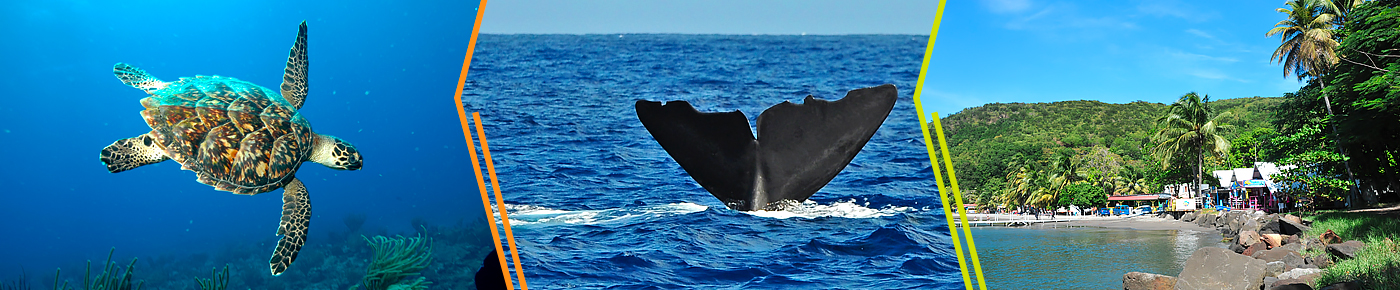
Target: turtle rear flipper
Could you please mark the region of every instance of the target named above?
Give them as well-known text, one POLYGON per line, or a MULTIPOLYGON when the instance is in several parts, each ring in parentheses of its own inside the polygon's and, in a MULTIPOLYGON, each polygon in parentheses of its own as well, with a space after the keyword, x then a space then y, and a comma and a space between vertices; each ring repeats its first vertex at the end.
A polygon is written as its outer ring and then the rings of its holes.
POLYGON ((307 41, 307 29, 306 22, 304 21, 300 24, 298 36, 289 54, 288 60, 284 72, 284 80, 280 87, 282 96, 297 109, 301 108, 307 96, 308 92, 307 80, 308 72, 307 41))
POLYGON ((147 133, 135 137, 119 140, 104 148, 101 152, 100 159, 111 173, 116 173, 136 168, 141 166, 158 163, 170 159, 163 149, 159 147, 158 143, 151 133, 147 133))
POLYGON ((283 196, 284 206, 279 228, 277 234, 283 236, 278 242, 270 261, 271 274, 275 276, 283 273, 296 258, 300 249, 305 243, 307 236, 311 211, 309 200, 309 195, 303 184, 297 178, 293 179, 283 187, 284 191, 283 196))
POLYGON ((116 77, 120 79, 125 84, 143 90, 149 94, 164 88, 169 84, 150 75, 143 70, 124 63, 118 63, 114 65, 113 71, 116 77))

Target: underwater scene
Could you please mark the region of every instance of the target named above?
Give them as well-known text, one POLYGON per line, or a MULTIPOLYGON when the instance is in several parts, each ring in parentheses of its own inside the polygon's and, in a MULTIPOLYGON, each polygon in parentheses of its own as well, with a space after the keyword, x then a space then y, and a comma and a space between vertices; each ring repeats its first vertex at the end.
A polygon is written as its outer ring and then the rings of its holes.
POLYGON ((494 35, 480 34, 462 99, 468 111, 480 111, 487 132, 528 285, 545 289, 588 288, 654 289, 659 288, 727 288, 928 289, 960 287, 960 275, 912 100, 928 35, 692 35, 688 34, 494 35), (638 120, 635 101, 687 101, 701 112, 742 111, 751 125, 762 110, 785 101, 800 103, 809 95, 834 102, 850 90, 891 83, 898 87, 898 101, 883 125, 843 171, 807 201, 782 210, 745 212, 730 209, 704 189, 663 150, 638 120))
POLYGON ((464 55, 468 49, 477 2, 445 2, 416 5, 363 1, 325 1, 294 3, 275 1, 194 2, 184 1, 93 2, 81 1, 11 1, 0 13, 7 45, 1 48, 9 66, 0 78, 5 96, 0 100, 0 192, 4 193, 0 208, 0 289, 474 289, 473 278, 493 248, 453 98, 464 55), (229 168, 229 163, 192 162, 202 140, 231 140, 211 132, 268 138, 242 138, 242 152, 263 152, 263 166, 229 168), (306 27, 307 74, 285 80, 306 85, 304 100, 280 94, 302 21, 306 27), (268 114, 229 121, 198 117, 205 112, 240 111, 259 109, 268 114), (278 257, 292 262, 281 269, 271 262, 281 234, 289 239, 278 257), (334 157, 353 153, 364 162, 332 169, 334 157), (184 148, 184 154, 148 155, 153 145, 184 148), (325 148, 321 136, 335 136, 349 146, 333 150, 325 148), (245 189, 261 194, 237 195, 200 182, 245 189), (252 190, 240 183, 256 177, 272 187, 252 190), (298 143, 271 144, 276 136, 301 136, 298 143), (193 89, 210 101, 192 105, 194 93, 163 88, 193 89), (283 193, 305 188, 306 196, 290 195, 285 218, 283 193), (192 126, 190 115, 210 124, 192 126))

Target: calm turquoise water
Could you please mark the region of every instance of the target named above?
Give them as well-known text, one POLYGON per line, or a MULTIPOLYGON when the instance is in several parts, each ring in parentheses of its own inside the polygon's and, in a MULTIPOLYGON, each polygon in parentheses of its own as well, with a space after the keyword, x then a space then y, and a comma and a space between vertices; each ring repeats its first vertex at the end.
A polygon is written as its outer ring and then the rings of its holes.
POLYGON ((1203 247, 1225 247, 1218 233, 1168 230, 1149 231, 1094 228, 1024 228, 981 227, 972 230, 988 289, 1121 289, 1122 275, 1128 272, 1144 272, 1176 276, 1181 272, 1183 262, 1196 250, 1203 247))

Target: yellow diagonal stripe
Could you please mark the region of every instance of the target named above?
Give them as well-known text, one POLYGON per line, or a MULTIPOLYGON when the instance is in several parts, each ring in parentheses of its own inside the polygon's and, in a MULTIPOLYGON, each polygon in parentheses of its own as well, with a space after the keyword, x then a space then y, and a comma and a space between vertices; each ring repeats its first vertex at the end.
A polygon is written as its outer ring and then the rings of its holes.
POLYGON ((937 186, 940 198, 951 236, 965 287, 970 290, 974 288, 968 272, 967 258, 971 258, 973 271, 976 277, 978 288, 985 290, 985 283, 976 251, 966 219, 966 211, 963 206, 960 190, 957 185, 951 159, 946 146, 946 142, 936 112, 933 116, 933 121, 936 127, 937 139, 943 155, 943 166, 939 165, 935 149, 921 101, 921 94, 939 27, 947 0, 940 0, 936 13, 935 19, 924 55, 922 66, 913 96, 917 114, 937 186), (954 197, 951 204, 943 180, 941 167, 948 168, 948 175, 954 197), (969 251, 966 258, 962 249, 963 240, 959 237, 966 237, 966 241, 969 251), (963 229, 963 234, 959 235, 955 218, 961 221, 963 229), (959 215, 953 215, 951 207, 956 207, 959 215))

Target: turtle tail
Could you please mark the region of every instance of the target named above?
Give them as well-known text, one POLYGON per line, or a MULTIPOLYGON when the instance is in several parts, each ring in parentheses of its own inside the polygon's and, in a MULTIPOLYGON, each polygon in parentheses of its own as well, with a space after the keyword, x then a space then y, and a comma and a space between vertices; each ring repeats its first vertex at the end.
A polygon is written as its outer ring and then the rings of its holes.
POLYGON ((278 242, 270 261, 271 274, 275 276, 282 274, 296 258, 300 250, 305 243, 307 236, 311 211, 308 192, 302 183, 294 177, 290 182, 283 187, 283 193, 284 207, 277 235, 283 235, 278 242))
POLYGON ((169 84, 150 75, 145 71, 130 65, 123 63, 116 63, 113 68, 115 76, 121 80, 125 84, 143 90, 149 94, 166 87, 169 84))

